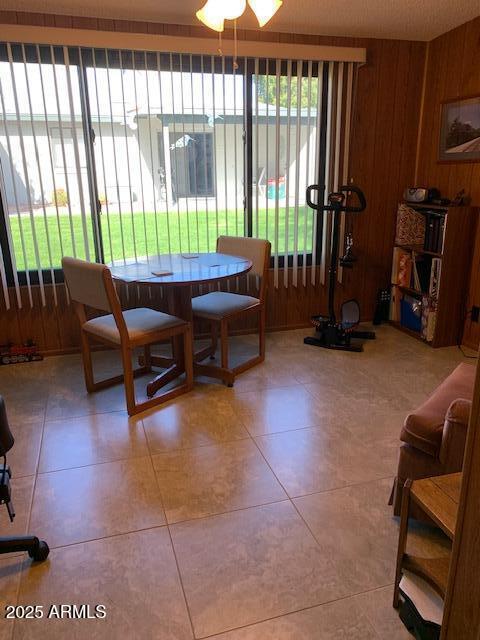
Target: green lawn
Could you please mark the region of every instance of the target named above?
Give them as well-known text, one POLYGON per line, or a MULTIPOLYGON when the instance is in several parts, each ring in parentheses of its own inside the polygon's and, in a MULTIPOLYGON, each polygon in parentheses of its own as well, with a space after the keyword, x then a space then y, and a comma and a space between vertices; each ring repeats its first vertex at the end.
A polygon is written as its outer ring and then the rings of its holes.
MULTIPOLYGON (((217 235, 244 235, 243 212, 239 211, 237 221, 235 211, 216 211, 183 212, 172 211, 168 215, 169 225, 166 213, 116 213, 102 213, 101 226, 106 263, 115 259, 132 258, 160 253, 197 252, 214 251, 217 235)), ((34 218, 35 231, 41 268, 59 267, 62 255, 74 255, 73 246, 75 246, 77 257, 85 257, 82 219, 79 214, 72 215, 72 219, 67 215, 48 215, 46 221, 43 215, 36 214, 34 218), (47 240, 47 234, 50 241, 50 249, 47 240)), ((10 216, 11 230, 18 270, 37 269, 37 264, 30 216, 22 214, 20 222, 17 216, 10 216), (22 229, 24 244, 22 248, 20 225, 22 229)), ((253 227, 254 235, 263 238, 268 238, 272 243, 272 251, 275 251, 275 209, 268 209, 268 233, 267 231, 267 210, 259 210, 258 221, 254 217, 253 227)), ((312 224, 313 214, 309 208, 301 208, 299 212, 298 250, 302 253, 304 246, 304 222, 307 215, 307 236, 306 249, 310 250, 312 243, 312 224)), ((286 224, 285 207, 279 210, 278 243, 279 253, 285 252, 285 228, 286 224)), ((289 252, 294 252, 294 211, 291 207, 288 220, 289 235, 288 244, 289 252)), ((87 232, 92 260, 94 258, 92 223, 87 220, 87 232)))

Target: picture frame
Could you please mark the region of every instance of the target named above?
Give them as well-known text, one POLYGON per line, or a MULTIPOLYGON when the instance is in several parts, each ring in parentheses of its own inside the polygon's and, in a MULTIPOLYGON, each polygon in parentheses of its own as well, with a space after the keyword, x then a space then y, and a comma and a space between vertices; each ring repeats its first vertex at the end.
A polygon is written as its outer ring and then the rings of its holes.
POLYGON ((439 144, 439 162, 480 162, 480 95, 448 100, 442 102, 440 139, 439 144))

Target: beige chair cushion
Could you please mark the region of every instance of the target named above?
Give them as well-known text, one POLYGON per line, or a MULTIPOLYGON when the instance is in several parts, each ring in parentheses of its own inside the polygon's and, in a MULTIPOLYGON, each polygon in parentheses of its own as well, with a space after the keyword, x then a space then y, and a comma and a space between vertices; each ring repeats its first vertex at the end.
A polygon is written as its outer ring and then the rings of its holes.
MULTIPOLYGON (((176 317, 147 308, 135 308, 122 312, 124 317, 130 339, 135 340, 140 338, 146 334, 157 331, 161 331, 179 325, 184 324, 184 321, 176 317)), ((115 322, 113 315, 106 315, 87 321, 82 328, 89 333, 117 344, 120 344, 120 335, 115 322)))
POLYGON ((232 314, 246 309, 252 306, 260 303, 259 299, 249 296, 220 291, 216 291, 197 297, 192 300, 192 306, 194 315, 202 316, 210 318, 220 319, 232 314))

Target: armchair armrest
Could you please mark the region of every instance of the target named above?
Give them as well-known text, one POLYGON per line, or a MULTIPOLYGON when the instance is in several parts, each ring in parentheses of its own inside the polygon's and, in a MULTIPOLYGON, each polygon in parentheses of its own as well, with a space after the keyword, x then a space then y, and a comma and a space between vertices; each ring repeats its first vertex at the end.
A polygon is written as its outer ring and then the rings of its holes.
POLYGON ((462 467, 471 407, 471 401, 460 398, 452 402, 446 414, 445 419, 439 458, 445 469, 445 473, 452 473, 461 471, 462 467))

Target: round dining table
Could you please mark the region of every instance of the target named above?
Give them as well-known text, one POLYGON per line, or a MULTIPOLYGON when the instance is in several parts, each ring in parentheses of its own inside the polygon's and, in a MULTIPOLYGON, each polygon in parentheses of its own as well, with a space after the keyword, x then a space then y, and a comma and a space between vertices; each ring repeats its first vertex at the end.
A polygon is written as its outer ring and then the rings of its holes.
MULTIPOLYGON (((168 303, 168 313, 189 322, 193 322, 192 301, 192 285, 211 284, 237 277, 248 272, 252 267, 252 262, 245 257, 216 253, 166 254, 151 256, 130 261, 116 261, 111 267, 112 278, 127 285, 132 284, 153 287, 161 287, 166 295, 168 303)), ((171 358, 156 355, 152 355, 151 360, 152 365, 165 370, 147 384, 147 394, 150 398, 162 387, 184 373, 185 369, 185 358, 183 348, 183 339, 176 336, 173 340, 173 353, 171 358)), ((208 348, 194 354, 194 371, 196 375, 215 376, 215 367, 200 364, 210 352, 208 348)))

